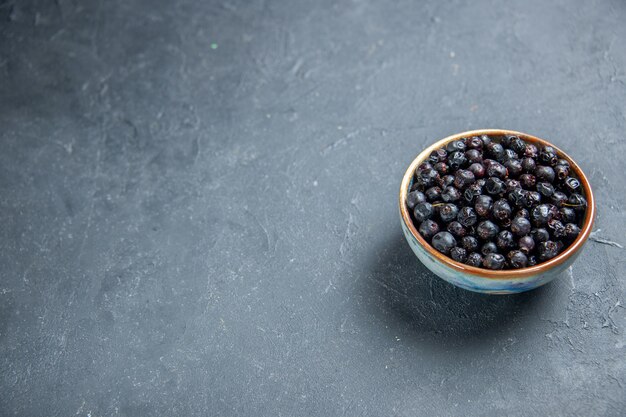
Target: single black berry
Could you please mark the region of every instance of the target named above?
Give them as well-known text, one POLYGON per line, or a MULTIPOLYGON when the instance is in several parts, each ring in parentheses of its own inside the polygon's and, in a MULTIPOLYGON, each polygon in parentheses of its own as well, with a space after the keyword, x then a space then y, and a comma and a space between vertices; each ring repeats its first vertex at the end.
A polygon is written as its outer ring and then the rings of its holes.
POLYGON ((511 231, 518 236, 522 236, 526 235, 530 232, 531 228, 531 223, 527 218, 523 217, 516 217, 512 220, 511 227, 511 231))
POLYGON ((534 239, 530 236, 524 236, 520 238, 518 242, 518 246, 522 252, 526 254, 530 254, 533 250, 535 246, 535 244, 534 239))
POLYGON ((457 188, 461 189, 471 184, 475 181, 475 175, 470 171, 461 169, 456 172, 455 177, 454 184, 457 188))
POLYGON ((507 256, 509 260, 510 265, 514 268, 522 268, 526 267, 528 263, 528 259, 526 255, 520 250, 514 250, 509 252, 507 256))
POLYGON ((449 223, 447 227, 447 231, 451 233, 453 235, 458 238, 461 238, 466 235, 467 232, 465 228, 460 222, 456 221, 453 221, 449 223))
POLYGON ((455 247, 450 250, 450 257, 455 261, 463 263, 467 260, 467 251, 463 248, 457 247, 455 247))
POLYGON ((459 210, 458 216, 457 214, 457 219, 463 226, 468 227, 472 226, 477 223, 478 219, 478 215, 472 207, 464 207, 459 210))
POLYGON ((535 171, 535 176, 538 181, 553 182, 555 178, 555 172, 553 168, 549 166, 537 166, 536 170, 535 171))
POLYGON ((483 262, 483 266, 488 269, 497 270, 503 269, 505 265, 505 261, 506 261, 504 256, 498 253, 488 253, 484 258, 483 262))
POLYGON ((455 204, 449 203, 445 204, 443 204, 439 209, 439 216, 441 220, 447 223, 457 218, 458 212, 458 208, 455 204))
POLYGON ((483 259, 483 258, 479 253, 473 252, 468 257, 465 264, 476 267, 480 267, 482 265, 483 259))
POLYGON ((465 152, 465 155, 469 163, 481 163, 483 159, 482 154, 483 153, 476 149, 470 149, 465 152))
POLYGON ((421 235, 426 239, 430 240, 434 235, 440 231, 440 227, 435 221, 428 219, 421 223, 418 230, 421 235))
POLYGON ((477 239, 473 236, 466 236, 461 239, 461 246, 469 252, 475 252, 479 247, 479 243, 477 239))
POLYGON ((503 230, 498 233, 496 240, 496 246, 503 251, 506 251, 507 249, 511 249, 515 247, 515 239, 513 233, 508 230, 503 230))
POLYGON ((479 216, 484 217, 488 216, 491 210, 493 204, 493 200, 490 196, 484 195, 480 195, 475 198, 475 203, 474 207, 476 212, 479 216))
POLYGON ((481 246, 481 252, 483 255, 487 255, 489 253, 496 253, 498 250, 497 245, 493 242, 487 242, 481 246))
POLYGON ((510 218, 512 211, 511 207, 506 199, 499 199, 493 204, 492 213, 494 218, 501 221, 510 218))
POLYGON ((539 243, 538 248, 539 260, 544 261, 548 260, 557 256, 559 250, 559 246, 556 242, 548 240, 549 241, 539 243))
POLYGON ((449 254, 450 250, 456 246, 457 242, 453 235, 445 231, 441 231, 434 235, 432 239, 432 246, 440 252, 445 254, 449 254))
POLYGON ((486 220, 479 223, 476 228, 476 232, 479 237, 484 240, 488 240, 492 239, 496 236, 499 231, 499 227, 495 224, 488 220, 486 220))
POLYGON ((506 190, 506 187, 504 183, 501 179, 495 177, 491 177, 486 181, 485 188, 485 189, 489 194, 494 195, 500 194, 506 190))
POLYGON ((549 240, 550 236, 548 232, 545 228, 535 228, 537 229, 532 229, 531 232, 530 236, 534 239, 534 241, 538 243, 543 242, 549 240))
POLYGON ((483 178, 485 175, 485 169, 482 163, 473 163, 468 167, 468 171, 469 171, 473 174, 475 178, 483 178))
POLYGON ((429 188, 425 191, 425 194, 428 201, 433 202, 440 200, 441 200, 441 195, 442 191, 441 187, 437 186, 434 186, 429 188))
POLYGON ((461 193, 458 189, 453 186, 446 186, 441 194, 441 199, 445 202, 453 202, 458 200, 461 199, 461 193))
POLYGON ((427 202, 423 202, 416 205, 413 212, 415 217, 416 221, 420 223, 432 217, 434 213, 433 205, 427 202))
POLYGON ((418 204, 426 201, 426 196, 421 192, 416 190, 409 193, 408 192, 407 199, 407 206, 412 210, 418 204))

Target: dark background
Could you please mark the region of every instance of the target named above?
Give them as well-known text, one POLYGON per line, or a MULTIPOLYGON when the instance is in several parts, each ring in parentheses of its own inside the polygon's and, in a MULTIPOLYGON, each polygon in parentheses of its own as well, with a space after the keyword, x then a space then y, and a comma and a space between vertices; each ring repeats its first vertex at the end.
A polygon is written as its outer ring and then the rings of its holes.
POLYGON ((414 1, 49 1, 0 1, 0 415, 5 416, 335 416, 470 416, 620 416, 626 411, 626 251, 622 248, 591 240, 572 269, 547 287, 519 296, 491 297, 458 290, 433 276, 417 261, 401 235, 396 200, 401 176, 413 157, 430 142, 463 130, 492 127, 520 130, 551 140, 579 161, 592 182, 599 206, 595 237, 625 245, 626 3, 622 1, 418 2, 414 1))

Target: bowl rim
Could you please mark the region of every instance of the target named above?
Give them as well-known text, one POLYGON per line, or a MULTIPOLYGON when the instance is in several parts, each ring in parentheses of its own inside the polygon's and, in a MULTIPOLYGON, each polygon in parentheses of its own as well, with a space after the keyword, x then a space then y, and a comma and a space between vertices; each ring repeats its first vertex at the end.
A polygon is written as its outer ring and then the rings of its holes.
POLYGON ((448 136, 430 145, 414 159, 405 172, 400 186, 399 205, 401 218, 413 236, 431 256, 447 266, 457 271, 490 279, 520 279, 544 273, 568 260, 584 245, 592 230, 596 210, 594 197, 589 181, 578 164, 568 155, 555 145, 543 139, 521 132, 503 129, 478 129, 459 133, 448 136), (529 142, 540 145, 553 147, 557 152, 560 158, 567 160, 582 185, 587 202, 587 209, 581 232, 574 242, 565 250, 557 256, 549 260, 530 267, 508 270, 491 270, 471 266, 455 261, 434 249, 418 232, 410 216, 408 208, 405 203, 412 177, 417 166, 429 157, 432 151, 440 148, 449 142, 465 137, 478 136, 481 135, 499 136, 508 135, 516 135, 529 142))

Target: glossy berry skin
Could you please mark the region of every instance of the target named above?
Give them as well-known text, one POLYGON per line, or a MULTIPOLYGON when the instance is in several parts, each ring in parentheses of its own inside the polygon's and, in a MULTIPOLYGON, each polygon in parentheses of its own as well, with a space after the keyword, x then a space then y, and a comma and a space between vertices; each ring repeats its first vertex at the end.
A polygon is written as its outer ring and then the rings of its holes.
POLYGON ((530 215, 527 209, 521 208, 523 209, 519 209, 515 214, 515 217, 522 217, 528 219, 530 219, 530 215))
POLYGON ((438 224, 432 220, 428 219, 423 221, 419 227, 418 231, 425 239, 430 240, 434 235, 440 231, 440 228, 438 224))
POLYGON ((525 152, 526 148, 526 144, 523 140, 516 136, 511 141, 510 148, 518 154, 521 155, 525 152))
POLYGON ((461 199, 461 193, 458 189, 453 186, 446 186, 441 194, 441 199, 445 202, 453 202, 458 200, 461 199))
POLYGON ((486 240, 491 240, 496 236, 499 231, 499 227, 495 224, 488 220, 486 220, 479 223, 476 228, 476 232, 479 238, 486 240))
POLYGON ((569 189, 570 193, 575 191, 580 187, 580 183, 577 178, 569 177, 564 180, 564 181, 565 186, 569 189))
POLYGON ((538 182, 536 186, 536 190, 543 196, 547 197, 551 197, 554 194, 555 190, 554 186, 550 183, 544 182, 538 182))
POLYGON ((482 154, 479 150, 475 149, 470 149, 465 152, 465 155, 469 163, 481 163, 483 159, 482 154))
POLYGON ((432 240, 432 244, 435 249, 444 254, 449 254, 451 249, 455 247, 457 244, 456 240, 453 235, 445 231, 441 231, 433 236, 432 240))
POLYGON ((520 175, 519 180, 523 187, 528 190, 534 189, 536 182, 536 178, 534 175, 530 174, 524 174, 520 175))
POLYGON ((444 149, 438 149, 432 152, 431 152, 430 156, 428 160, 431 164, 435 164, 439 162, 445 162, 447 159, 448 152, 444 149))
POLYGON ((538 166, 535 171, 535 176, 538 181, 546 182, 550 182, 550 183, 554 181, 556 175, 554 170, 552 167, 548 166, 538 166))
POLYGON ((523 217, 515 217, 512 221, 510 228, 513 233, 518 236, 524 236, 531 232, 531 223, 527 218, 523 217))
POLYGON ((559 251, 559 247, 557 243, 553 241, 545 241, 547 242, 542 242, 537 245, 538 252, 540 261, 545 261, 555 257, 559 251))
POLYGON ((510 264, 512 267, 517 269, 520 268, 524 268, 526 267, 528 263, 528 259, 526 254, 519 250, 513 250, 515 251, 510 251, 507 256, 510 264))
POLYGON ((538 148, 533 144, 529 144, 531 143, 527 144, 526 143, 526 147, 524 151, 524 156, 533 159, 537 157, 538 153, 538 148))
POLYGON ((447 223, 454 220, 457 217, 458 213, 458 208, 455 204, 448 203, 443 205, 439 208, 439 215, 442 221, 446 222, 447 223))
POLYGON ((562 207, 568 200, 568 196, 564 193, 559 191, 555 191, 555 193, 551 196, 550 200, 554 205, 558 207, 562 207))
POLYGON ((483 143, 481 139, 475 136, 468 139, 466 144, 467 148, 471 149, 482 150, 483 146, 483 143))
POLYGON ((440 178, 439 174, 435 169, 430 168, 419 171, 417 178, 417 182, 425 188, 432 186, 436 184, 440 178))
POLYGON ((556 165, 556 164, 558 160, 556 152, 554 148, 549 146, 545 146, 540 152, 539 155, 539 159, 543 164, 552 166, 556 165))
POLYGON ((576 211, 581 211, 586 209, 587 203, 586 199, 581 195, 576 193, 570 195, 568 199, 568 204, 576 211))
POLYGON ((549 240, 550 236, 547 230, 548 229, 542 228, 531 229, 531 233, 530 235, 534 240, 537 243, 545 242, 545 241, 549 240))
POLYGON ((500 179, 495 177, 491 177, 489 178, 488 178, 485 185, 485 189, 489 194, 493 195, 497 195, 504 192, 506 190, 506 186, 504 182, 500 179))
POLYGON ((449 170, 449 169, 448 165, 444 162, 439 162, 434 165, 434 169, 442 176, 447 174, 449 170))
POLYGON ((409 193, 408 192, 407 199, 407 206, 412 210, 418 204, 426 201, 426 196, 421 192, 416 190, 409 193))
POLYGON ((447 174, 449 175, 444 175, 441 179, 441 185, 442 187, 446 187, 452 185, 454 181, 454 177, 455 176, 447 174))
POLYGON ((458 151, 464 152, 466 149, 466 144, 461 140, 457 140, 455 141, 449 142, 446 146, 446 150, 448 153, 452 153, 458 151))
POLYGON ((506 167, 498 162, 494 162, 489 165, 487 169, 487 176, 492 177, 496 177, 501 179, 505 179, 508 176, 506 167))
POLYGON ((485 147, 491 143, 492 143, 492 139, 487 135, 481 135, 480 138, 481 139, 483 143, 483 147, 485 147))
POLYGON ((580 233, 581 229, 576 225, 572 223, 567 223, 565 226, 565 238, 570 241, 572 241, 576 239, 580 233))
POLYGON ((457 221, 453 221, 449 223, 447 227, 447 231, 457 238, 461 238, 466 235, 467 232, 465 228, 462 224, 457 221))
POLYGON ((519 239, 518 244, 519 249, 527 255, 532 252, 535 247, 535 243, 533 238, 530 236, 524 236, 519 239))
POLYGON ((486 150, 488 155, 492 158, 496 160, 497 160, 501 159, 504 154, 504 150, 503 146, 498 143, 492 142, 490 144, 486 146, 486 150))
POLYGON ((522 164, 523 172, 528 173, 532 173, 534 172, 536 168, 536 164, 535 159, 531 158, 525 158, 522 160, 522 164))
POLYGON ((526 194, 526 199, 525 203, 527 207, 535 206, 541 203, 542 197, 541 199, 541 194, 535 191, 528 191, 526 194))
POLYGON ((483 258, 479 253, 473 252, 468 256, 466 263, 468 265, 476 267, 480 267, 481 266, 483 261, 483 258))
POLYGON ((459 210, 458 216, 457 214, 457 219, 462 225, 466 227, 470 227, 477 223, 478 219, 478 216, 474 209, 470 207, 464 207, 459 210))
POLYGON ((475 237, 471 236, 466 236, 461 239, 461 246, 469 252, 473 252, 477 251, 479 247, 479 243, 478 241, 475 237))
POLYGON ((473 163, 468 167, 468 171, 469 171, 473 174, 475 178, 483 178, 485 175, 485 169, 482 163, 473 163))
POLYGON ((538 262, 537 257, 533 255, 529 255, 531 256, 528 256, 528 261, 527 265, 528 267, 535 266, 538 262))
POLYGON ((521 188, 521 183, 517 180, 512 179, 508 179, 505 181, 506 191, 507 193, 519 188, 521 188))
POLYGON ((455 170, 464 167, 467 163, 467 159, 464 154, 465 153, 457 151, 450 154, 448 158, 448 164, 450 168, 455 170))
POLYGON ((498 199, 493 205, 492 210, 492 214, 494 218, 501 221, 510 218, 511 214, 512 214, 512 210, 507 200, 503 199, 498 199))
POLYGON ((416 221, 420 223, 432 217, 434 213, 433 205, 427 202, 423 202, 416 205, 413 212, 416 221))
POLYGON ((488 253, 484 258, 483 262, 483 266, 488 269, 495 270, 500 270, 504 268, 506 260, 504 256, 498 253, 488 253))
POLYGON ((509 201, 513 206, 517 207, 521 207, 526 206, 526 202, 528 201, 527 196, 527 191, 524 190, 520 188, 517 188, 508 193, 507 197, 509 201))
POLYGON ((496 253, 498 250, 497 245, 493 242, 486 242, 481 248, 481 253, 484 255, 486 255, 490 253, 496 253))
POLYGON ((559 210, 559 217, 562 222, 567 223, 572 223, 576 222, 576 212, 570 207, 561 207, 559 210))
POLYGON ((511 159, 511 160, 506 161, 504 165, 507 171, 509 176, 516 177, 520 175, 523 171, 522 164, 520 160, 515 159, 511 159))
POLYGON ((457 247, 455 247, 450 250, 450 257, 457 262, 464 263, 467 259, 467 251, 463 248, 457 247))
POLYGON ((502 161, 505 162, 512 160, 516 160, 519 158, 518 157, 517 153, 510 149, 505 149, 504 156, 503 154, 502 161))
POLYGON ((547 225, 549 221, 556 217, 558 213, 556 207, 550 204, 542 204, 537 206, 532 210, 531 214, 531 218, 533 222, 536 226, 540 226, 547 225))
POLYGON ((559 180, 563 180, 567 178, 569 175, 569 167, 562 165, 556 165, 558 166, 554 167, 554 171, 556 176, 559 180))
POLYGON ((462 189, 476 181, 474 175, 470 170, 461 170, 456 171, 455 177, 454 184, 457 188, 462 189))
POLYGON ((463 193, 463 197, 464 201, 468 204, 472 204, 474 202, 474 198, 482 194, 482 188, 479 184, 475 183, 466 188, 463 193))
POLYGON ((441 200, 441 196, 442 190, 439 186, 434 186, 429 188, 424 192, 428 201, 433 202, 440 200, 441 200))
POLYGON ((551 234, 555 237, 559 239, 564 238, 565 236, 565 227, 563 223, 556 219, 553 219, 548 222, 548 229, 551 234))
POLYGON ((475 198, 475 203, 474 208, 476 212, 479 216, 484 217, 488 216, 491 210, 493 204, 493 200, 490 196, 484 195, 480 195, 475 198))
POLYGON ((496 240, 496 246, 501 250, 506 252, 506 250, 511 249, 515 247, 515 239, 513 233, 508 230, 503 230, 498 233, 496 240))

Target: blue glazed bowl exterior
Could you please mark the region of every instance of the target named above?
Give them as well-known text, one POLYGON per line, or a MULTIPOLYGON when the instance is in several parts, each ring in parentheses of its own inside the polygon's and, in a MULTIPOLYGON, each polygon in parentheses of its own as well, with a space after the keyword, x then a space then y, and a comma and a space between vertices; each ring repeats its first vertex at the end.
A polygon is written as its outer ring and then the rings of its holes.
POLYGON ((436 275, 450 283, 470 291, 492 294, 510 294, 532 290, 553 280, 569 268, 577 258, 592 229, 595 213, 595 203, 589 182, 580 168, 570 157, 555 146, 544 140, 519 132, 507 130, 488 129, 465 132, 450 136, 432 145, 425 150, 414 160, 405 173, 401 186, 399 203, 401 223, 404 235, 414 253, 425 266, 436 275), (580 236, 563 252, 553 259, 532 267, 514 270, 493 271, 469 266, 456 262, 435 250, 419 234, 413 224, 405 201, 412 182, 413 174, 418 165, 429 156, 432 151, 444 146, 449 142, 464 137, 479 136, 484 134, 500 136, 508 134, 518 136, 537 145, 552 146, 556 149, 559 156, 566 159, 581 182, 588 205, 580 236))

